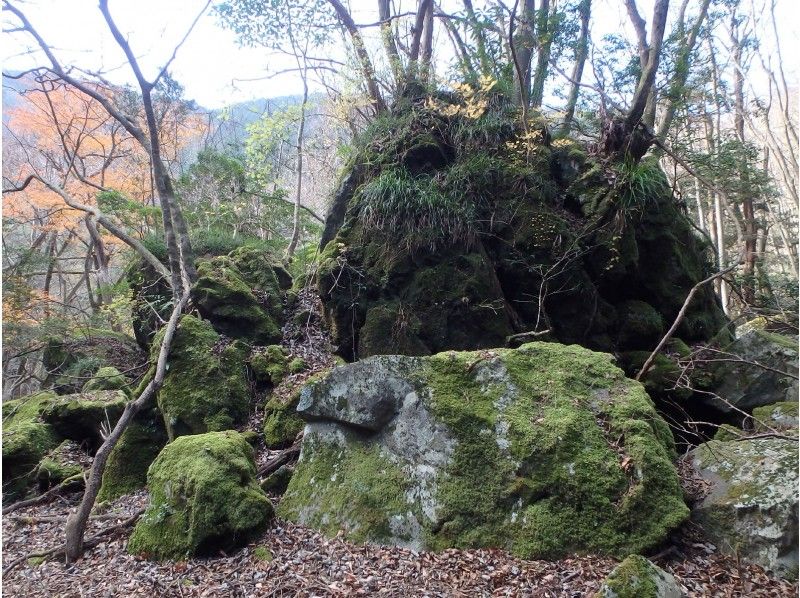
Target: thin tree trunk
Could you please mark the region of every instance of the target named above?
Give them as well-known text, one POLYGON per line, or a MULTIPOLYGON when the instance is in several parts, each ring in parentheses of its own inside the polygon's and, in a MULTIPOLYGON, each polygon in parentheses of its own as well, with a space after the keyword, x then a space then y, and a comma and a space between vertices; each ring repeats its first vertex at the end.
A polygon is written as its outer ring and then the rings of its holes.
POLYGON ((167 360, 178 323, 189 298, 189 289, 185 288, 183 294, 176 303, 167 324, 159 352, 154 377, 136 399, 127 403, 123 412, 112 431, 95 454, 86 484, 86 488, 80 504, 67 518, 65 529, 65 553, 67 562, 73 562, 79 558, 83 549, 83 538, 88 520, 100 489, 106 464, 111 452, 137 413, 147 406, 154 395, 161 387, 166 372, 167 360))
POLYGON ((291 260, 298 244, 300 233, 300 214, 302 193, 304 146, 304 135, 306 120, 306 114, 308 97, 307 66, 304 56, 304 63, 302 72, 303 92, 303 97, 300 110, 300 117, 296 142, 297 152, 295 197, 293 211, 293 229, 289 245, 286 250, 287 259, 291 260))
POLYGON ((563 131, 565 134, 569 132, 571 127, 578 99, 583 72, 589 49, 589 26, 591 11, 591 0, 582 0, 577 9, 579 13, 581 22, 581 27, 576 49, 575 58, 571 79, 571 85, 565 110, 565 115, 563 127, 563 131))
MULTIPOLYGON (((530 103, 531 107, 536 108, 540 108, 543 101, 545 80, 548 76, 553 34, 550 30, 550 0, 542 0, 537 21, 536 35, 537 43, 537 63, 533 78, 530 103)), ((553 7, 555 10, 555 0, 554 1, 553 7)))

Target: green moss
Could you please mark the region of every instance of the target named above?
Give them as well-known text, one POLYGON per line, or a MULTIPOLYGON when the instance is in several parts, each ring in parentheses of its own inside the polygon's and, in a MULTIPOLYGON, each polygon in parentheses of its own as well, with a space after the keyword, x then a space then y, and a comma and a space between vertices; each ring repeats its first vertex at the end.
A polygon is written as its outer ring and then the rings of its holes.
POLYGON ((291 374, 297 374, 302 372, 308 369, 308 364, 306 360, 299 357, 297 357, 288 362, 288 369, 291 374))
POLYGON ((714 434, 713 439, 719 441, 737 440, 745 435, 744 431, 729 424, 721 424, 714 434))
POLYGON ((98 497, 98 501, 108 501, 146 486, 147 470, 167 442, 167 436, 162 417, 155 408, 138 414, 123 433, 118 442, 110 454, 103 475, 101 488, 98 497))
POLYGON ((70 454, 80 450, 80 447, 73 441, 64 441, 55 449, 49 452, 39 463, 36 470, 36 479, 40 488, 47 489, 58 484, 67 479, 82 473, 83 469, 80 464, 72 462, 69 460, 70 454))
POLYGON ((630 349, 646 349, 654 346, 659 340, 664 331, 664 324, 661 315, 649 304, 642 301, 632 300, 621 304, 617 309, 619 321, 618 326, 618 344, 630 349))
POLYGON ((82 389, 83 393, 99 390, 122 390, 129 393, 127 380, 119 371, 118 369, 112 366, 100 367, 91 379, 86 382, 82 389))
MULTIPOLYGON (((684 372, 677 362, 663 353, 659 353, 656 357, 650 368, 641 381, 650 396, 656 399, 670 398, 675 399, 688 400, 692 395, 691 390, 677 385, 684 372)), ((632 377, 637 375, 650 355, 651 351, 630 351, 620 354, 620 362, 625 372, 632 377)))
POLYGON ((389 521, 394 517, 403 517, 409 508, 405 498, 408 482, 402 470, 383 455, 377 445, 359 444, 346 451, 335 445, 320 444, 304 448, 303 466, 297 468, 289 488, 279 504, 278 515, 294 520, 308 504, 320 505, 319 512, 308 523, 331 537, 337 534, 343 525, 347 537, 356 542, 389 540, 393 535, 389 521), (323 517, 320 513, 335 513, 335 518, 323 517))
POLYGON ((425 355, 431 353, 418 336, 422 329, 422 323, 412 311, 398 302, 393 302, 388 304, 378 304, 367 311, 365 322, 359 333, 359 347, 358 354, 360 358, 378 354, 425 355))
POLYGON ((756 431, 766 431, 770 428, 782 430, 798 429, 798 418, 800 403, 793 401, 784 401, 760 407, 754 408, 752 414, 755 424, 756 431))
POLYGON ((261 482, 261 487, 265 492, 269 492, 277 494, 283 494, 286 490, 293 474, 294 470, 294 466, 284 465, 277 470, 261 482))
MULTIPOLYGON (((273 449, 287 446, 293 443, 299 432, 303 429, 305 422, 297 415, 296 410, 299 399, 299 388, 286 398, 273 397, 266 404, 264 410, 264 422, 263 433, 266 446, 273 449)), ((316 378, 320 375, 314 375, 312 379, 316 378)))
POLYGON ((192 555, 212 554, 221 549, 227 550, 240 546, 265 529, 272 514, 272 505, 257 484, 253 450, 237 432, 227 431, 180 437, 165 447, 148 470, 148 486, 151 498, 149 507, 136 526, 128 544, 128 551, 160 559, 181 558, 192 555))
POLYGON ((88 439, 93 443, 99 443, 101 439, 101 432, 103 428, 111 430, 121 415, 129 398, 127 394, 120 390, 98 390, 76 394, 64 395, 51 399, 41 410, 41 418, 52 425, 55 431, 66 438, 81 442, 88 439))
POLYGON ((264 297, 264 301, 259 300, 250 286, 243 281, 241 273, 229 257, 218 257, 207 261, 201 261, 197 267, 198 278, 192 290, 194 300, 201 314, 210 320, 220 332, 235 338, 247 339, 259 344, 275 343, 281 336, 280 328, 281 304, 277 280, 273 280, 273 287, 268 291, 259 291, 259 296, 264 297))
POLYGON ((260 383, 276 386, 284 379, 289 371, 288 352, 279 345, 271 345, 258 352, 254 352, 250 359, 250 364, 255 380, 260 383))
MULTIPOLYGON (((246 372, 247 349, 239 342, 221 345, 219 336, 209 322, 201 320, 191 315, 186 315, 181 320, 173 340, 169 361, 169 368, 165 376, 164 383, 158 394, 158 405, 162 413, 169 440, 181 435, 229 429, 245 421, 249 408, 249 391, 246 372)), ((154 352, 160 344, 160 335, 154 343, 154 352)))
POLYGON ((445 525, 430 539, 433 546, 511 545, 512 551, 526 558, 554 558, 577 549, 615 554, 642 551, 660 542, 668 530, 678 525, 689 513, 681 499, 677 476, 670 460, 675 454, 671 433, 640 386, 625 379, 609 357, 576 348, 538 342, 515 351, 493 351, 499 356, 494 383, 478 379, 469 369, 477 354, 443 354, 432 357, 426 378, 433 389, 433 409, 459 441, 449 473, 440 489, 445 525), (535 459, 522 471, 515 471, 490 432, 502 421, 507 425, 510 448, 515 460, 535 459), (521 399, 498 411, 508 379, 519 389, 538 389, 528 402, 521 399), (637 476, 628 476, 610 442, 622 437, 624 452, 637 476), (597 387, 611 388, 624 397, 612 402, 591 390, 597 387), (502 517, 517 501, 526 505, 513 522, 502 517))
POLYGON ((658 587, 655 580, 657 572, 652 564, 644 557, 637 555, 633 555, 626 558, 621 564, 616 567, 605 581, 604 585, 610 593, 601 591, 597 596, 601 598, 612 595, 616 598, 659 598, 658 587))
POLYGON ((264 546, 257 546, 253 551, 253 556, 258 560, 264 562, 272 562, 274 559, 272 552, 264 546))
POLYGON ((51 425, 43 422, 40 418, 40 413, 55 396, 53 392, 45 392, 18 399, 4 402, 2 407, 3 417, 2 452, 3 490, 4 499, 13 499, 23 493, 33 479, 37 465, 46 454, 60 443, 60 438, 51 425))

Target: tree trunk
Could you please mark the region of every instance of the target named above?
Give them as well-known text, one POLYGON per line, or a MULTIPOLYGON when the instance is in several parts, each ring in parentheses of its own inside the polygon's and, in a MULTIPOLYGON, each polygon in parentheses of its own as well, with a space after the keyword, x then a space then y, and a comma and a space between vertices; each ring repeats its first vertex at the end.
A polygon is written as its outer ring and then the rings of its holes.
POLYGON ((542 0, 542 4, 540 8, 537 23, 536 37, 537 41, 537 65, 533 78, 530 105, 535 108, 540 108, 543 101, 545 82, 548 74, 552 43, 553 33, 550 29, 550 23, 551 19, 550 10, 550 0, 542 0))
POLYGON ((526 108, 530 105, 531 85, 531 66, 534 48, 536 42, 535 33, 535 0, 524 0, 523 9, 519 19, 519 24, 515 32, 511 32, 509 40, 514 52, 516 78, 515 85, 519 105, 526 108))
POLYGON ((303 97, 300 109, 300 117, 296 142, 297 152, 295 197, 293 211, 293 229, 289 245, 286 250, 286 257, 290 261, 298 244, 300 233, 300 214, 302 193, 304 146, 304 135, 306 120, 306 113, 308 97, 307 66, 304 56, 304 63, 302 71, 303 93, 303 97))
POLYGON ((581 27, 575 54, 575 61, 572 72, 570 89, 565 110, 565 115, 563 127, 563 131, 565 134, 569 133, 577 104, 583 72, 589 49, 589 24, 591 12, 591 0, 582 0, 578 7, 581 23, 581 27))
POLYGON ((136 399, 127 403, 122 415, 95 455, 86 483, 85 491, 80 504, 67 518, 65 529, 65 552, 67 563, 73 562, 81 556, 83 548, 83 538, 88 520, 100 489, 106 464, 111 452, 137 413, 147 406, 150 400, 161 386, 166 372, 167 360, 178 323, 189 298, 188 287, 175 305, 167 324, 159 352, 154 377, 136 399))

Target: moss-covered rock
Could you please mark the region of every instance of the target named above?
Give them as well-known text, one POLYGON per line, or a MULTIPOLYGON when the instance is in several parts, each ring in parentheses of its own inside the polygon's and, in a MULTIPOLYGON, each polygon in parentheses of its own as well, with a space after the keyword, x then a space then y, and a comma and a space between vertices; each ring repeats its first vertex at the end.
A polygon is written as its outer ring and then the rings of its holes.
POLYGON ((93 391, 55 397, 42 406, 40 416, 42 420, 52 425, 53 429, 62 437, 80 442, 88 440, 91 448, 96 448, 102 442, 102 429, 111 430, 121 415, 129 398, 127 394, 120 390, 97 390, 93 391))
POLYGON ((712 390, 721 398, 705 399, 711 406, 725 413, 729 413, 739 410, 750 412, 754 408, 779 402, 796 402, 798 398, 798 350, 797 337, 791 337, 756 329, 748 332, 726 346, 722 355, 711 356, 712 362, 709 368, 717 383, 712 390))
POLYGON ((328 376, 302 388, 298 410, 307 421, 301 457, 278 511, 285 517, 333 534, 343 529, 350 539, 393 543, 423 548, 492 546, 505 548, 525 558, 554 557, 577 551, 624 555, 654 547, 688 516, 673 463, 674 447, 670 431, 639 384, 625 378, 610 357, 573 346, 537 342, 514 349, 439 354, 429 357, 378 356, 332 370, 328 376), (359 406, 378 405, 368 414, 359 406))
POLYGON ((703 528, 710 540, 722 551, 764 567, 782 576, 796 579, 798 556, 798 446, 796 441, 776 438, 752 438, 754 439, 723 441, 714 440, 700 446, 691 453, 692 463, 704 479, 710 483, 711 491, 699 505, 695 506, 692 516, 703 528))
POLYGON ((784 401, 760 407, 754 408, 752 414, 755 425, 756 432, 762 432, 770 430, 787 431, 798 429, 798 414, 800 403, 796 402, 788 402, 784 401))
POLYGON ((105 366, 97 370, 90 380, 86 382, 82 389, 84 393, 100 390, 122 390, 128 392, 128 380, 122 375, 118 369, 112 366, 105 366))
POLYGON ((681 598, 683 594, 681 589, 674 577, 642 556, 632 555, 627 558, 615 568, 603 583, 595 598, 681 598))
POLYGON ((288 351, 279 345, 270 345, 261 350, 254 351, 250 359, 250 365, 255 381, 260 384, 272 386, 277 386, 289 372, 289 366, 288 351))
POLYGON ((218 331, 234 338, 246 339, 258 344, 269 344, 279 341, 282 312, 282 305, 277 281, 272 274, 273 283, 269 290, 256 289, 243 280, 243 275, 230 257, 217 257, 199 262, 197 269, 198 278, 192 289, 193 300, 201 314, 212 322, 218 331))
POLYGON ((265 413, 263 434, 266 446, 271 449, 281 448, 291 445, 304 426, 303 420, 297 415, 296 410, 298 396, 295 392, 288 400, 282 400, 275 397, 271 398, 265 406, 265 413))
MULTIPOLYGON (((522 127, 512 102, 498 93, 481 91, 482 114, 468 116, 470 101, 458 94, 399 101, 390 114, 376 120, 360 140, 353 160, 346 169, 323 234, 316 283, 337 352, 350 361, 374 354, 424 355, 450 349, 463 350, 502 346, 513 333, 549 330, 554 340, 612 352, 651 349, 668 323, 673 321, 691 288, 708 274, 710 253, 672 197, 667 179, 654 160, 635 165, 600 162, 589 157, 582 143, 567 139, 552 140, 543 121, 522 127)), ((700 288, 677 333, 685 342, 706 341, 715 336, 727 322, 710 286, 700 288)))
POLYGON ((213 554, 219 550, 228 550, 241 546, 266 528, 273 511, 271 503, 257 484, 253 450, 238 432, 226 431, 179 437, 163 449, 148 471, 149 507, 137 524, 128 543, 128 552, 158 559, 181 559, 188 556, 213 554))
POLYGON ((16 498, 26 489, 33 479, 37 465, 46 454, 60 443, 60 438, 51 425, 41 420, 40 411, 57 396, 52 392, 43 392, 31 396, 4 402, 2 406, 3 420, 2 449, 3 500, 16 498))
MULTIPOLYGON (((186 315, 181 320, 175 334, 169 360, 169 366, 157 398, 169 439, 174 440, 177 436, 229 429, 243 422, 248 415, 249 393, 246 368, 247 350, 240 342, 224 343, 211 324, 191 315, 186 315)), ((159 347, 160 342, 157 336, 154 348, 159 347)))
POLYGON ((261 487, 264 491, 276 494, 283 494, 288 486, 289 483, 294 472, 294 466, 286 464, 282 466, 261 482, 261 487))
POLYGON ((73 441, 66 440, 46 455, 39 463, 36 469, 35 477, 40 489, 45 490, 75 476, 82 474, 83 468, 80 460, 81 450, 79 444, 73 441))
MULTIPOLYGON (((54 337, 49 339, 43 353, 43 365, 48 374, 42 388, 50 388, 60 394, 76 394, 104 367, 116 368, 118 374, 122 371, 131 372, 131 377, 138 367, 146 361, 146 354, 141 351, 134 340, 126 335, 112 331, 89 328, 81 331, 75 337, 54 337)), ((127 385, 132 379, 120 374, 127 385)), ((106 389, 101 385, 97 389, 106 389)), ((113 388, 123 388, 118 385, 113 388)))
POLYGON ((99 501, 111 500, 146 486, 147 470, 167 442, 167 436, 162 416, 157 409, 149 409, 138 414, 124 432, 109 456, 103 475, 101 488, 98 497, 99 501))

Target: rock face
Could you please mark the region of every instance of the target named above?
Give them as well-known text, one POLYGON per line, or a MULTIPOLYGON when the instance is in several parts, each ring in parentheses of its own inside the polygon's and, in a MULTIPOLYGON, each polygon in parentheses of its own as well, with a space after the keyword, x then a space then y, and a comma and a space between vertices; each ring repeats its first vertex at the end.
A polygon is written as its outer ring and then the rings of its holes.
POLYGON ((680 587, 673 576, 642 556, 632 555, 626 559, 615 568, 604 582, 595 598, 682 598, 683 594, 680 587))
POLYGON ((241 546, 256 534, 264 530, 272 515, 272 505, 258 485, 252 449, 239 432, 227 431, 180 437, 166 446, 151 466, 148 473, 148 486, 150 493, 150 505, 134 529, 128 544, 129 552, 161 559, 211 554, 241 546))
MULTIPOLYGON (((317 285, 338 353, 350 360, 377 354, 427 355, 446 350, 466 350, 504 346, 510 334, 549 330, 550 339, 605 351, 651 350, 680 308, 690 288, 706 275, 705 247, 671 197, 666 179, 655 163, 645 161, 633 171, 626 167, 592 162, 578 143, 563 139, 553 142, 544 127, 522 132, 512 105, 491 92, 473 97, 446 96, 413 103, 405 99, 367 131, 351 167, 346 171, 325 226, 317 285), (477 113, 469 110, 475 100, 483 106, 477 113)), ((677 335, 687 342, 709 340, 722 329, 726 321, 710 287, 701 289, 677 335)))
POLYGON ((719 549, 762 566, 783 576, 797 578, 798 542, 798 446, 796 441, 773 438, 758 438, 738 441, 711 441, 698 447, 692 454, 693 465, 711 485, 711 492, 694 510, 693 515, 719 549))
POLYGON ((504 547, 523 557, 554 557, 576 551, 625 555, 655 546, 688 515, 672 462, 674 450, 670 431, 639 384, 625 378, 609 357, 576 346, 536 343, 513 349, 441 354, 429 357, 376 356, 332 370, 327 376, 302 388, 297 411, 307 420, 301 456, 278 511, 284 516, 334 535, 341 529, 353 540, 383 542, 429 549, 484 546, 504 547))
MULTIPOLYGON (((230 429, 244 421, 248 414, 249 398, 246 369, 247 348, 237 341, 225 345, 210 323, 187 314, 181 320, 175 334, 169 361, 169 368, 157 398, 169 439, 186 434, 193 434, 230 429)), ((159 348, 160 342, 154 342, 154 352, 159 348)))
MULTIPOLYGON (((193 301, 204 318, 210 320, 217 331, 231 337, 265 345, 279 341, 283 319, 283 292, 292 285, 292 278, 265 247, 238 246, 243 240, 239 238, 205 238, 196 236, 191 239, 197 258, 198 279, 192 290, 193 301)), ((168 286, 151 267, 136 259, 127 270, 126 276, 134 292, 133 326, 137 342, 144 348, 149 348, 159 327, 159 318, 167 320, 171 307, 171 292, 168 286)), ((161 242, 158 247, 149 247, 154 254, 166 264, 166 249, 161 242)))
POLYGON ((739 409, 750 412, 754 408, 782 401, 798 402, 798 342, 795 338, 757 329, 753 329, 741 336, 725 348, 725 352, 747 361, 758 363, 772 369, 766 369, 750 363, 730 362, 722 362, 714 369, 714 376, 721 382, 714 391, 726 401, 713 400, 714 407, 726 412, 731 412, 732 408, 728 403, 739 409), (793 374, 794 378, 778 372, 793 374))

